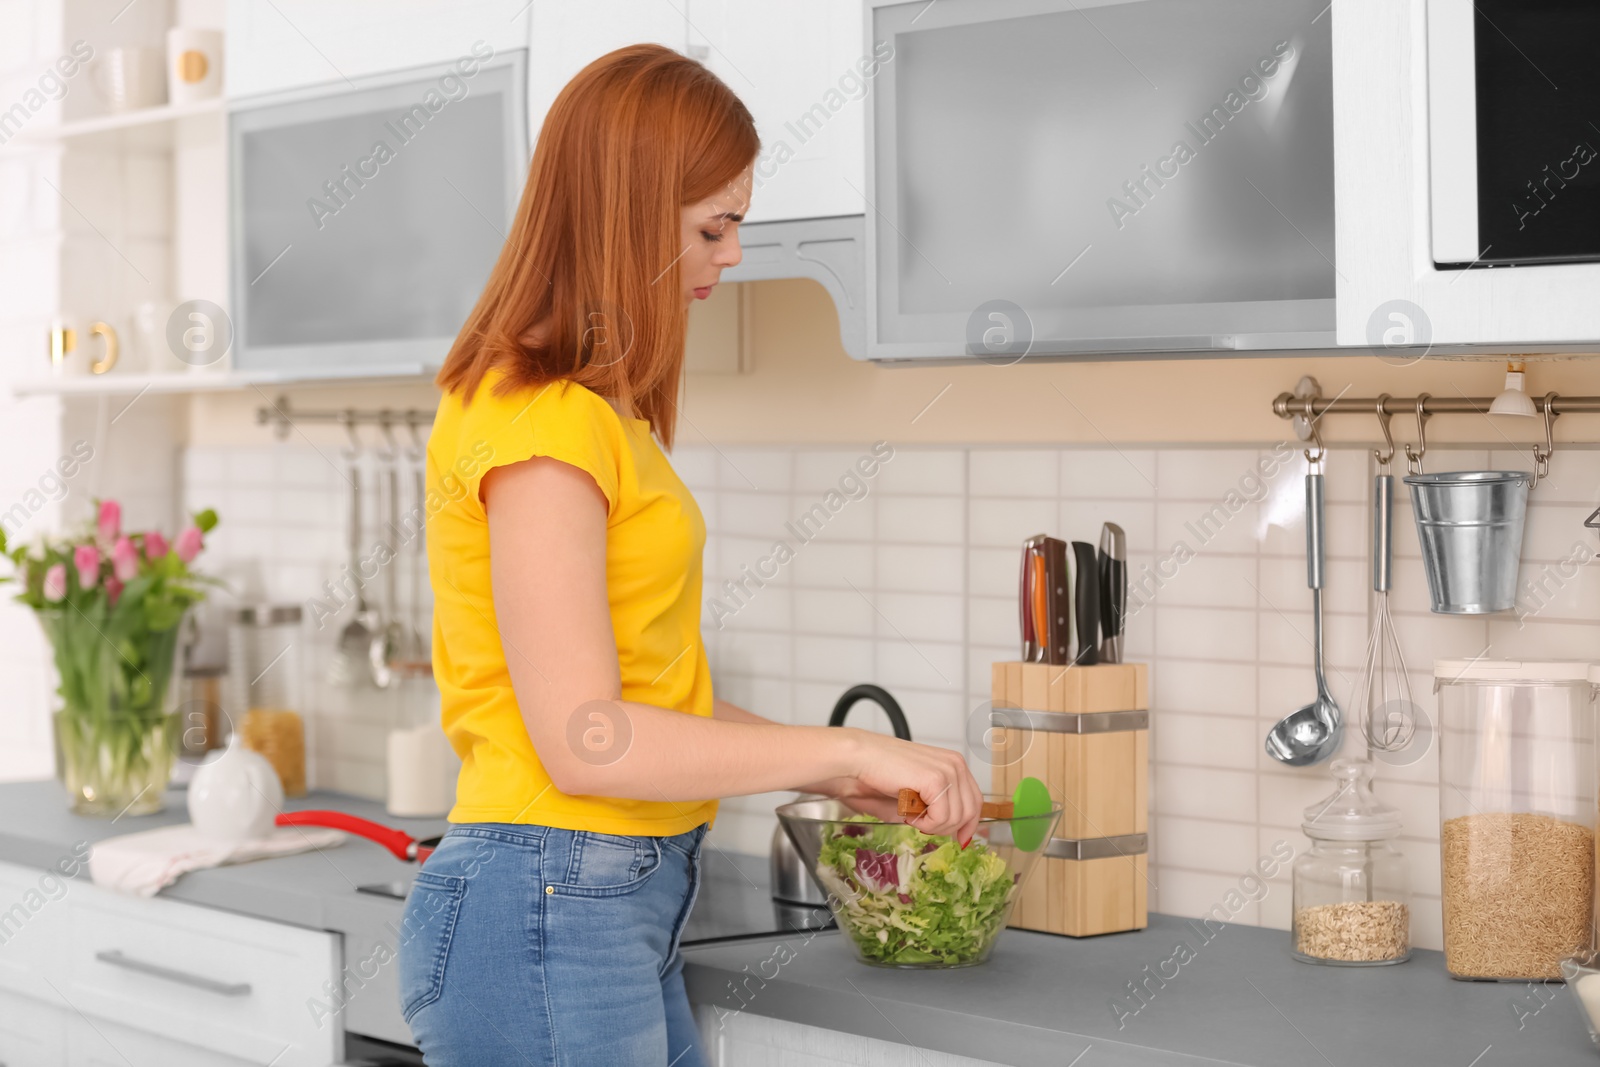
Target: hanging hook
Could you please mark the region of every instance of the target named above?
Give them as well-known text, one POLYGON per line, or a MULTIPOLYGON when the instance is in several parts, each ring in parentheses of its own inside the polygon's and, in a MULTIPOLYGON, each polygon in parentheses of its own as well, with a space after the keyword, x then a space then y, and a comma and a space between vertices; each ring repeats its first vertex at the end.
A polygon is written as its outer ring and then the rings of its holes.
POLYGON ((374 449, 374 454, 382 461, 386 463, 394 462, 400 450, 393 431, 393 418, 391 410, 386 408, 379 411, 377 418, 377 422, 386 443, 386 449, 374 449))
POLYGON ((1391 415, 1385 411, 1385 403, 1391 396, 1384 392, 1376 399, 1376 413, 1387 451, 1374 450, 1373 455, 1378 465, 1385 469, 1389 468, 1396 451, 1390 426, 1391 415))
POLYGON ((414 462, 421 462, 425 451, 425 447, 418 432, 418 427, 422 416, 420 412, 413 409, 407 409, 404 415, 404 421, 411 440, 410 457, 414 462))
POLYGON ((1423 458, 1427 450, 1425 430, 1426 421, 1431 417, 1426 411, 1425 404, 1431 394, 1424 392, 1416 396, 1415 409, 1418 431, 1418 447, 1414 452, 1410 442, 1404 445, 1408 463, 1408 474, 1423 474, 1423 458))
POLYGON ((345 458, 352 460, 359 458, 364 450, 356 429, 356 412, 352 409, 347 408, 340 413, 339 421, 346 431, 351 445, 345 450, 345 458))
POLYGON ((1325 457, 1326 451, 1321 435, 1319 421, 1321 417, 1314 412, 1315 397, 1309 396, 1304 398, 1305 415, 1312 440, 1316 447, 1315 456, 1310 449, 1303 450, 1306 459, 1310 465, 1315 466, 1319 465, 1325 457))
POLYGON ((1553 391, 1546 394, 1542 401, 1544 419, 1545 441, 1542 447, 1536 442, 1533 447, 1533 452, 1535 463, 1533 478, 1530 484, 1530 490, 1549 475, 1550 463, 1553 453, 1553 421, 1560 414, 1554 410, 1554 401, 1559 395, 1553 391))

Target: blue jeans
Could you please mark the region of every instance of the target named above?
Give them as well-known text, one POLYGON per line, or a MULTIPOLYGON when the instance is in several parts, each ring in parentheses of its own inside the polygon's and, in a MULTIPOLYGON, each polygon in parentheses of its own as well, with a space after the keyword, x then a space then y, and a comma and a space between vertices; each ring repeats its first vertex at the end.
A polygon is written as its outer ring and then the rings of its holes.
POLYGON ((481 823, 454 825, 418 874, 407 901, 398 940, 401 1010, 429 1066, 524 1065, 543 1067, 705 1067, 683 980, 679 939, 699 889, 701 847, 708 825, 671 837, 624 836, 519 824, 481 823))

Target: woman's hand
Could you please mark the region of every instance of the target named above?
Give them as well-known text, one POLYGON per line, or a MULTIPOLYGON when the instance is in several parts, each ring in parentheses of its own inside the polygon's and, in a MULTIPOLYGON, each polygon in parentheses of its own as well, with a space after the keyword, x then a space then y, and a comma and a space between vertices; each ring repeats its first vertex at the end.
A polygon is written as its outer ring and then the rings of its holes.
POLYGON ((981 815, 982 792, 961 753, 853 728, 842 728, 851 732, 855 751, 853 774, 815 784, 821 791, 850 802, 854 807, 889 820, 897 820, 898 792, 903 788, 915 789, 928 807, 924 815, 903 819, 928 834, 953 836, 964 847, 975 831, 981 815))

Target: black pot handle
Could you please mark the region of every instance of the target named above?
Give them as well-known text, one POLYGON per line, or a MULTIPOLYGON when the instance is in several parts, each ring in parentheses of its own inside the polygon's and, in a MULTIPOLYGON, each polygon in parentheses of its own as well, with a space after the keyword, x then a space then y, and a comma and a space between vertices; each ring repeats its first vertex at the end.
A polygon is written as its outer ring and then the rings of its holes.
POLYGON ((834 707, 828 723, 830 727, 842 726, 849 710, 861 700, 870 700, 882 707, 890 720, 894 734, 898 739, 910 741, 911 737, 907 721, 899 704, 885 689, 873 684, 859 684, 844 693, 834 707))

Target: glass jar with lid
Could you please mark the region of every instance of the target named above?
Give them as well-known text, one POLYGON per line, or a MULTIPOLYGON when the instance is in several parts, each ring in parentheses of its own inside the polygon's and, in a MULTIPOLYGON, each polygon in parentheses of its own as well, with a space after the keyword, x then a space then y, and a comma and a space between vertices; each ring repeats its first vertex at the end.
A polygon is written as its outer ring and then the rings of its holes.
POLYGON ((302 688, 302 608, 296 604, 259 604, 241 607, 234 616, 229 635, 230 690, 228 711, 244 745, 267 758, 279 775, 286 797, 301 797, 307 794, 306 734, 302 688))
POLYGON ((1490 660, 1444 661, 1434 664, 1440 723, 1442 906, 1446 970, 1455 978, 1523 981, 1560 979, 1559 961, 1589 947, 1594 903, 1596 802, 1595 725, 1588 662, 1490 660))
POLYGON ((1331 767, 1337 788, 1329 797, 1307 808, 1302 828, 1311 840, 1311 848, 1296 859, 1293 871, 1293 929, 1295 958, 1304 962, 1352 966, 1396 964, 1410 957, 1410 882, 1404 857, 1393 841, 1403 827, 1399 811, 1374 795, 1371 783, 1374 767, 1365 760, 1339 759, 1331 767))

